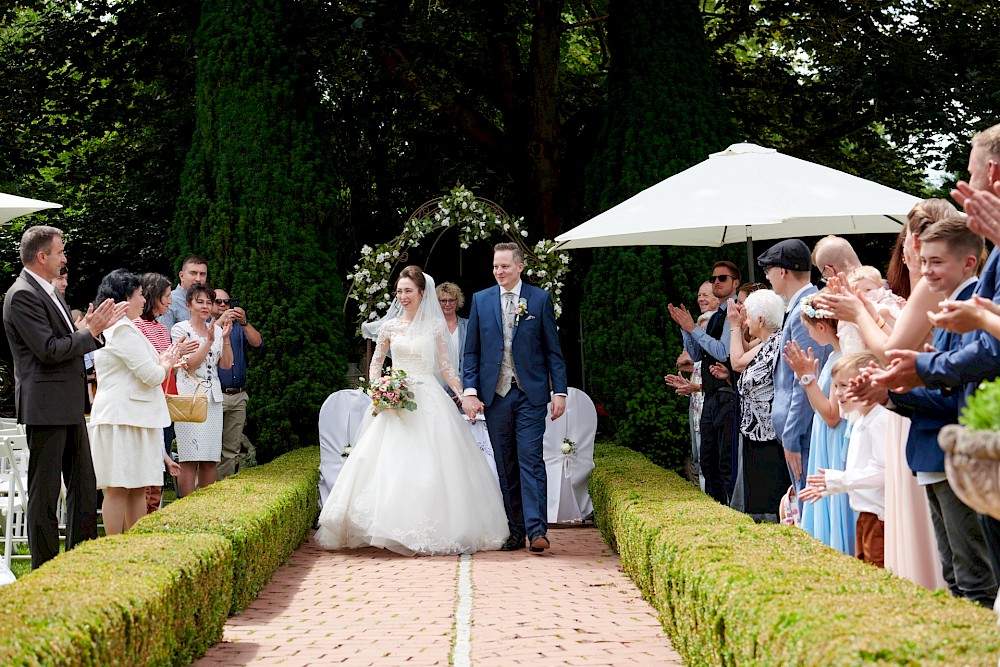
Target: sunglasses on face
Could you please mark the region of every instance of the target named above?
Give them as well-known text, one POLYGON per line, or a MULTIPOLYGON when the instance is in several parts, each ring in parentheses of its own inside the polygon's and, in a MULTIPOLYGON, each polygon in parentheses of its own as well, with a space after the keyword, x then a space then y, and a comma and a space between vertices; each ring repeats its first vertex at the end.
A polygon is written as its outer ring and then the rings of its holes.
POLYGON ((228 305, 231 303, 232 299, 231 298, 221 299, 217 298, 214 300, 217 305, 228 305))
POLYGON ((724 283, 731 279, 731 276, 727 274, 721 275, 713 275, 707 280, 711 283, 720 282, 724 283))

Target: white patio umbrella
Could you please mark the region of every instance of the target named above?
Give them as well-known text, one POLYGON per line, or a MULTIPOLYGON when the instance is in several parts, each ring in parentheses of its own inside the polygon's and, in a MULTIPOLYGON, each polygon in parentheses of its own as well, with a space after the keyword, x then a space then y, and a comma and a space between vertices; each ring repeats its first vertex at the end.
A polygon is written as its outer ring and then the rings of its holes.
POLYGON ((3 193, 0 193, 0 224, 4 224, 15 218, 44 209, 55 208, 61 208, 60 204, 31 199, 3 193))
MULTIPOLYGON (((733 145, 697 165, 668 178, 556 238, 559 249, 594 247, 649 245, 719 246, 745 241, 835 234, 898 233, 909 211, 919 198, 853 175, 779 153, 773 149, 745 143, 733 145)), ((749 256, 751 271, 755 259, 749 256)))

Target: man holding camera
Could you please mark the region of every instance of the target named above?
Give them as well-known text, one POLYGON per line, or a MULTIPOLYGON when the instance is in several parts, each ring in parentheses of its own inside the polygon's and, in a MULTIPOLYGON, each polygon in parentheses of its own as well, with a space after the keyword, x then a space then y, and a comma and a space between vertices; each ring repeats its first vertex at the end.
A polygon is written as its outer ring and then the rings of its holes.
POLYGON ((232 320, 232 330, 230 337, 233 354, 233 363, 230 369, 217 368, 223 394, 223 423, 221 460, 218 466, 218 479, 221 480, 237 471, 237 465, 246 420, 248 396, 245 386, 246 378, 246 349, 247 343, 253 349, 260 349, 263 343, 262 336, 248 321, 245 310, 239 306, 238 299, 231 298, 226 291, 216 288, 214 301, 211 313, 217 325, 221 326, 228 320, 232 320))

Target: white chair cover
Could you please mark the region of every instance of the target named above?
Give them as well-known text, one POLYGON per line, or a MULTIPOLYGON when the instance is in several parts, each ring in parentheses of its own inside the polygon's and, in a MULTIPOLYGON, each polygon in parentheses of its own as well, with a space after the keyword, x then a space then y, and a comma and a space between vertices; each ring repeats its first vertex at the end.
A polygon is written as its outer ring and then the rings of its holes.
POLYGON ((331 394, 321 407, 319 414, 319 437, 321 453, 319 490, 320 494, 320 508, 324 505, 344 464, 344 449, 346 445, 354 443, 367 411, 372 409, 372 399, 360 389, 344 389, 331 394))
POLYGON ((589 476, 594 467, 593 450, 597 427, 597 413, 594 403, 588 395, 575 388, 568 388, 565 414, 554 422, 546 418, 546 427, 543 439, 543 459, 546 467, 548 523, 567 523, 580 522, 594 511, 588 488, 589 476), (568 439, 575 443, 576 451, 571 454, 562 454, 563 439, 568 439))

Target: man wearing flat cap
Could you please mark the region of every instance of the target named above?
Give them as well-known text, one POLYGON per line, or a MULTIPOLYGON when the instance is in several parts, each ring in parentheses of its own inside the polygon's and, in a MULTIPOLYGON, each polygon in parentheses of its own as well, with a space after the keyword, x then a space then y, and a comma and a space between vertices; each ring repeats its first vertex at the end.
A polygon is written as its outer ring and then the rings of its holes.
MULTIPOLYGON (((800 303, 802 298, 818 291, 816 286, 811 283, 811 254, 807 245, 799 239, 789 239, 776 244, 756 258, 773 290, 786 301, 786 313, 780 343, 782 352, 789 341, 795 340, 802 350, 812 349, 822 368, 832 350, 831 346, 820 346, 809 334, 800 317, 800 303)), ((774 397, 772 411, 772 419, 778 440, 782 443, 791 478, 797 492, 803 488, 807 466, 813 413, 805 392, 805 385, 817 379, 809 376, 797 378, 787 363, 779 359, 774 370, 774 397)))

